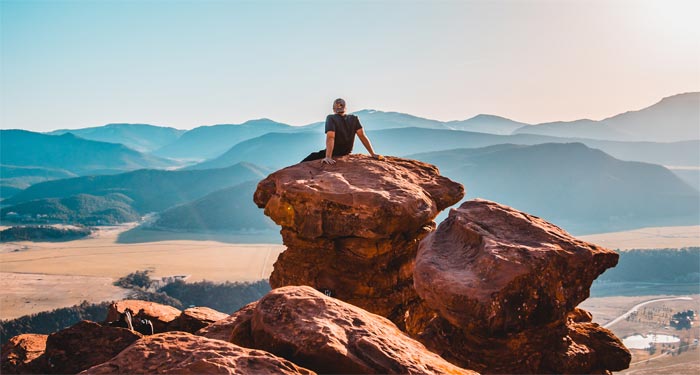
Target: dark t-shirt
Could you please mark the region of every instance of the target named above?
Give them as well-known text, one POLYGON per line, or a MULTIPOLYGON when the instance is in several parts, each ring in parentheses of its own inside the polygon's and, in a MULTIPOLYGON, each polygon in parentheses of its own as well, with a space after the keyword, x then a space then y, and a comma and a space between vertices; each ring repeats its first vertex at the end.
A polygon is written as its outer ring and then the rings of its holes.
POLYGON ((355 136, 356 132, 363 127, 362 126, 357 116, 353 115, 348 115, 342 116, 337 114, 327 115, 325 126, 325 132, 331 131, 335 131, 335 138, 333 152, 333 156, 340 156, 350 154, 353 148, 355 136))

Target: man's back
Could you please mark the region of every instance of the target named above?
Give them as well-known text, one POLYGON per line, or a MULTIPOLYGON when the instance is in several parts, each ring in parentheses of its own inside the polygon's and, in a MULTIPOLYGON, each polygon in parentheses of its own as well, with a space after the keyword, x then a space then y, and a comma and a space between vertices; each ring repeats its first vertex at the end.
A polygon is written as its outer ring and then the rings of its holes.
POLYGON ((335 131, 335 138, 333 152, 333 156, 340 156, 350 154, 353 148, 356 132, 363 127, 362 126, 357 116, 353 115, 347 115, 333 114, 327 116, 325 127, 325 132, 331 131, 335 131))

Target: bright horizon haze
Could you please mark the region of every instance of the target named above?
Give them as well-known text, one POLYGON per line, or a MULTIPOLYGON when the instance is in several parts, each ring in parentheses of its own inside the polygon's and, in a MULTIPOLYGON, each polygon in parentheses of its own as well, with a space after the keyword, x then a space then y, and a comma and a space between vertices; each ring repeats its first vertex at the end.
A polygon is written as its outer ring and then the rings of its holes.
POLYGON ((1 47, 0 84, 0 127, 44 131, 100 126, 109 123, 142 123, 188 129, 203 125, 238 123, 263 117, 298 126, 324 120, 336 96, 347 99, 349 112, 364 109, 401 112, 442 121, 463 120, 479 114, 492 114, 527 123, 603 118, 652 105, 664 97, 686 92, 700 91, 700 25, 695 18, 700 12, 700 2, 690 0, 456 1, 357 1, 335 2, 309 1, 86 1, 0 0, 1 47))

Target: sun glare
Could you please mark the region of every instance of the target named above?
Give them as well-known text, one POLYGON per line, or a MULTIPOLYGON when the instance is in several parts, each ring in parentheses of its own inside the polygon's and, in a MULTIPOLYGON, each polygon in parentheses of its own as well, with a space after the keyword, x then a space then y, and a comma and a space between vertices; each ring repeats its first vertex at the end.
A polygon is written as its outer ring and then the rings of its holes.
POLYGON ((668 36, 682 38, 694 37, 696 38, 700 36, 700 22, 697 21, 700 14, 700 1, 694 0, 668 0, 664 1, 656 0, 645 0, 632 2, 639 5, 641 20, 646 25, 668 36))

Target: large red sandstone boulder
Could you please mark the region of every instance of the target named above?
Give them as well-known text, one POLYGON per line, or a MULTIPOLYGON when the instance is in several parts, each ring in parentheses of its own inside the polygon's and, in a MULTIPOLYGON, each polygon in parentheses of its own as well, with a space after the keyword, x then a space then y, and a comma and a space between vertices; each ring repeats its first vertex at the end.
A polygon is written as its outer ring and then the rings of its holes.
POLYGON ((417 300, 413 285, 413 262, 419 241, 435 227, 433 220, 440 211, 457 202, 465 195, 463 186, 440 175, 436 167, 419 161, 388 157, 382 162, 363 155, 348 155, 337 159, 337 164, 330 166, 315 162, 301 163, 275 172, 259 183, 253 200, 282 228, 282 237, 287 250, 279 256, 270 279, 273 288, 289 285, 309 285, 327 294, 386 317, 401 326, 407 308, 417 300))
POLYGON ((176 330, 193 333, 219 320, 226 319, 229 315, 207 307, 193 307, 185 310, 174 320, 168 325, 168 331, 176 330))
POLYGON ((146 318, 152 322, 154 329, 154 333, 168 332, 170 323, 180 316, 181 311, 173 307, 152 302, 137 300, 121 300, 111 304, 108 310, 106 321, 115 321, 119 320, 120 315, 124 313, 126 309, 130 309, 135 317, 146 318))
POLYGON ((70 327, 49 335, 47 341, 45 355, 46 363, 45 372, 53 374, 74 374, 110 359, 137 340, 144 336, 139 333, 123 328, 103 326, 97 323, 88 321, 82 321, 70 327))
POLYGON ((37 334, 23 334, 11 338, 7 343, 2 346, 0 360, 0 373, 7 374, 38 373, 42 370, 35 365, 31 363, 42 355, 46 348, 47 335, 37 334))
POLYGON ((307 286, 290 286, 273 290, 246 311, 237 313, 241 318, 232 336, 235 343, 250 346, 271 352, 320 373, 407 374, 475 374, 475 372, 456 367, 428 350, 420 343, 406 336, 389 320, 323 294, 307 286))
POLYGON ((312 374, 314 373, 286 360, 263 351, 248 349, 223 341, 210 339, 183 332, 168 332, 144 337, 110 360, 85 371, 80 374, 154 374, 159 373, 182 374, 312 374))
POLYGON ((388 238, 396 233, 415 232, 428 223, 442 210, 457 202, 464 194, 463 186, 440 175, 436 167, 419 161, 390 157, 381 162, 364 155, 350 155, 337 158, 337 164, 329 165, 313 162, 302 163, 279 170, 260 182, 254 196, 255 203, 278 224, 286 228, 293 228, 298 236, 306 239, 347 237, 376 238, 388 238))
POLYGON ((435 232, 425 238, 420 244, 414 272, 414 282, 417 292, 431 308, 439 311, 441 316, 457 326, 467 329, 483 328, 493 332, 514 332, 564 319, 576 306, 588 297, 591 284, 605 269, 616 266, 619 256, 615 252, 577 239, 558 227, 539 218, 493 202, 478 199, 465 202, 458 208, 451 211, 449 216, 435 232))
POLYGON ((213 339, 217 339, 237 343, 242 346, 248 347, 249 345, 240 344, 243 341, 232 340, 233 331, 242 324, 247 324, 249 328, 250 317, 257 303, 257 300, 245 306, 233 314, 221 320, 219 320, 201 329, 194 334, 213 339))
POLYGON ((590 313, 574 307, 587 297, 592 281, 605 270, 617 263, 618 255, 612 251, 578 240, 559 228, 541 219, 493 202, 474 199, 451 211, 449 217, 431 234, 421 242, 415 268, 414 281, 417 292, 425 300, 409 309, 407 331, 431 349, 453 363, 487 373, 606 373, 628 368, 631 354, 612 333, 590 322, 590 313))

